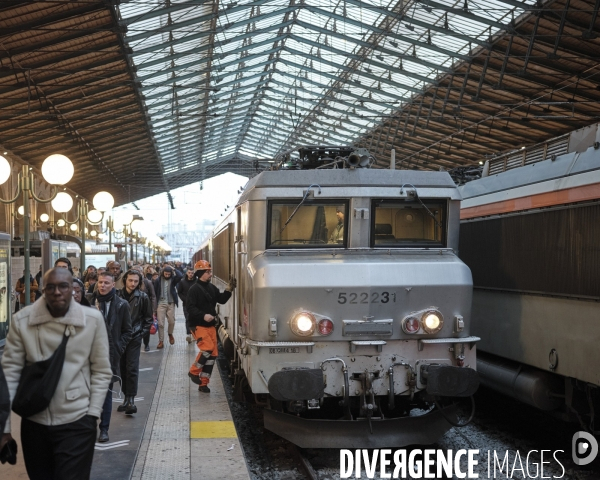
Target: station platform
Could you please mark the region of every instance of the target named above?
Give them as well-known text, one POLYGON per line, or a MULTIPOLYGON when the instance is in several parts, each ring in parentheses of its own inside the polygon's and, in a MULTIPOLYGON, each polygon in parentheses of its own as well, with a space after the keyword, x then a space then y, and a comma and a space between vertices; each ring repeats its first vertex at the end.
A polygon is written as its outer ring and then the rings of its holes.
MULTIPOLYGON (((180 307, 178 312, 174 335, 175 345, 168 345, 168 336, 163 350, 157 350, 158 335, 151 336, 150 352, 141 352, 139 386, 136 401, 139 413, 129 416, 116 410, 122 402, 117 393, 113 394, 113 408, 108 443, 96 444, 91 479, 96 480, 172 480, 215 479, 249 480, 250 476, 233 421, 218 368, 214 369, 210 384, 211 394, 200 393, 188 377, 187 372, 197 353, 195 344, 188 344, 185 339, 184 318, 180 307)), ((20 426, 19 417, 12 413, 13 435, 19 443, 19 458, 16 466, 0 465, 1 477, 12 480, 28 479, 21 453, 19 430, 20 426)))

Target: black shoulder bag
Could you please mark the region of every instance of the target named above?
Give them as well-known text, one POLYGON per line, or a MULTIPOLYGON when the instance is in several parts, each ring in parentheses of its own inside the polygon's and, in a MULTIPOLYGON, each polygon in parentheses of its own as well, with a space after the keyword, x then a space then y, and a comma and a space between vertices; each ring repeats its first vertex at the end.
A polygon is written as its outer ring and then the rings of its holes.
POLYGON ((48 359, 25 366, 22 371, 17 391, 12 403, 12 410, 19 415, 24 418, 30 417, 46 409, 50 403, 59 382, 64 364, 66 347, 69 336, 67 334, 68 326, 67 326, 61 343, 54 353, 48 359))

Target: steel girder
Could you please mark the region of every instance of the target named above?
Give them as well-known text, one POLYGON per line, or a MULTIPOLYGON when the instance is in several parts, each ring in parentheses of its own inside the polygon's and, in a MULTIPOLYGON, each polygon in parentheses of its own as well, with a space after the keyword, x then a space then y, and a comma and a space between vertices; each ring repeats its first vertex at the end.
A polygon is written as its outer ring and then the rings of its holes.
MULTIPOLYGON (((159 83, 147 85, 142 87, 142 91, 148 91, 159 87, 173 84, 173 83, 195 77, 208 72, 203 70, 201 71, 195 71, 191 73, 171 78, 159 83)), ((207 63, 208 59, 204 58, 199 61, 193 62, 183 65, 159 71, 139 78, 142 81, 169 73, 180 71, 189 67, 196 67, 205 63, 207 63)), ((272 49, 244 57, 244 61, 249 61, 267 55, 280 49, 280 47, 272 49)), ((260 46, 263 44, 269 44, 273 43, 273 39, 268 40, 251 45, 254 47, 260 46)), ((232 65, 239 64, 239 60, 227 62, 225 65, 221 65, 221 67, 225 68, 232 65)), ((249 49, 246 47, 239 49, 240 52, 249 49)), ((241 68, 237 71, 243 71, 241 68)))
MULTIPOLYGON (((168 41, 152 46, 137 50, 131 55, 135 57, 148 53, 155 53, 160 50, 180 44, 188 43, 193 40, 201 39, 210 36, 210 32, 200 32, 202 33, 188 35, 184 37, 170 41, 168 41)), ((286 9, 272 13, 258 16, 223 26, 217 27, 214 33, 218 35, 222 33, 232 26, 240 27, 252 23, 272 17, 275 13, 283 15, 290 9, 286 9)), ((274 24, 274 25, 240 35, 236 35, 234 41, 240 41, 280 28, 280 24, 274 24)), ((179 57, 202 52, 201 47, 196 47, 177 54, 171 54, 165 57, 161 57, 162 60, 171 60, 179 57)), ((217 48, 227 45, 233 40, 227 38, 226 40, 214 42, 214 46, 217 48)), ((146 62, 140 62, 140 65, 146 65, 146 62)))
POLYGON ((372 43, 352 37, 347 37, 342 33, 320 27, 304 22, 300 20, 296 20, 295 23, 303 28, 308 29, 353 43, 364 48, 370 48, 390 56, 391 57, 418 64, 434 70, 438 70, 447 73, 452 72, 452 69, 438 64, 421 59, 410 54, 406 54, 389 49, 380 45, 373 45, 372 43))
MULTIPOLYGON (((359 102, 368 102, 368 99, 342 87, 334 90, 334 91, 355 99, 359 102)), ((329 85, 323 84, 307 78, 296 78, 303 82, 309 83, 324 89, 331 88, 329 85)), ((408 98, 389 95, 382 91, 377 91, 375 93, 393 98, 400 102, 409 100, 408 98)), ((301 68, 301 65, 287 60, 280 60, 280 62, 293 67, 301 68)), ((338 79, 335 75, 322 72, 321 71, 320 76, 328 78, 334 81, 338 79)), ((372 111, 364 107, 359 104, 352 104, 352 107, 358 109, 362 109, 368 112, 372 111)), ((286 72, 280 71, 276 73, 292 78, 296 77, 286 72)), ((339 100, 335 97, 329 97, 334 101, 339 100)), ((360 86, 366 91, 369 91, 369 88, 360 86)), ((375 100, 374 103, 378 103, 375 100)))
POLYGON ((182 3, 174 4, 161 8, 159 8, 131 17, 119 20, 118 24, 120 25, 127 26, 161 16, 176 12, 180 10, 202 6, 213 1, 211 0, 189 0, 182 3))
MULTIPOLYGON (((488 41, 483 41, 475 37, 458 33, 446 28, 424 22, 407 15, 400 15, 399 18, 401 20, 428 30, 440 33, 444 35, 456 38, 482 46, 490 49, 491 45, 488 41)), ((390 16, 394 17, 398 16, 395 12, 358 0, 344 0, 349 4, 386 16, 390 16)), ((424 3, 424 7, 430 7, 429 3, 424 3)), ((506 26, 501 27, 506 29, 506 26)), ((454 11, 450 13, 455 13, 454 11)))
POLYGON ((423 41, 417 40, 407 36, 388 31, 374 25, 369 25, 359 21, 345 17, 341 15, 313 6, 306 6, 307 9, 313 13, 318 14, 335 19, 341 22, 348 23, 363 29, 372 31, 373 33, 382 34, 389 38, 404 42, 421 48, 439 53, 451 58, 457 58, 468 61, 470 58, 469 56, 445 49, 423 41))
POLYGON ((173 22, 167 25, 163 25, 162 27, 142 33, 128 36, 127 40, 130 44, 139 40, 144 40, 155 35, 158 35, 187 27, 195 26, 201 23, 208 22, 216 18, 223 13, 233 14, 243 10, 247 10, 253 6, 261 6, 268 3, 271 0, 256 0, 249 4, 242 4, 222 12, 212 13, 177 22, 173 22))
MULTIPOLYGON (((411 78, 413 78, 426 84, 434 84, 437 82, 434 79, 386 64, 382 62, 373 60, 372 58, 361 57, 351 53, 347 53, 331 46, 325 46, 310 40, 300 38, 293 34, 289 35, 289 37, 301 43, 322 49, 322 51, 329 52, 351 59, 360 61, 363 63, 374 66, 381 69, 411 78)), ((375 77, 382 83, 390 85, 398 86, 414 93, 421 93, 422 89, 416 88, 410 85, 403 84, 393 80, 390 80, 384 77, 375 77)), ((361 71, 356 71, 355 74, 368 78, 372 80, 371 76, 361 71)), ((317 61, 324 61, 319 57, 313 56, 312 58, 317 61)))

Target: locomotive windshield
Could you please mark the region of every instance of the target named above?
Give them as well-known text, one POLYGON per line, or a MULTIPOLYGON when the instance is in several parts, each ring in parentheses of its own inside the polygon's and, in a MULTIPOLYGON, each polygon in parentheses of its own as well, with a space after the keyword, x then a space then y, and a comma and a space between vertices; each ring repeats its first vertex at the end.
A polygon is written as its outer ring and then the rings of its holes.
POLYGON ((371 247, 441 247, 445 246, 446 218, 446 202, 442 200, 415 202, 410 202, 394 200, 374 200, 371 233, 371 247))
POLYGON ((268 248, 292 248, 321 247, 345 248, 347 240, 346 216, 347 202, 336 201, 332 202, 306 202, 298 207, 298 201, 286 201, 272 201, 269 206, 269 231, 268 248))

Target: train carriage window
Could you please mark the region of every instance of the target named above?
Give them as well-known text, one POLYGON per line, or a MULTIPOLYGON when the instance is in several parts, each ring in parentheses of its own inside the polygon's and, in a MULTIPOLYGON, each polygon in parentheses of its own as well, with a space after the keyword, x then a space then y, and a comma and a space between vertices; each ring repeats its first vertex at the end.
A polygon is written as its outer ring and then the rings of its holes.
POLYGON ((394 200, 374 200, 372 209, 374 213, 372 216, 371 247, 445 247, 446 217, 447 202, 443 200, 423 200, 423 204, 416 201, 409 202, 394 200))
POLYGON ((306 202, 298 207, 300 200, 291 200, 273 201, 269 203, 268 248, 345 248, 347 243, 347 201, 332 201, 306 202))

